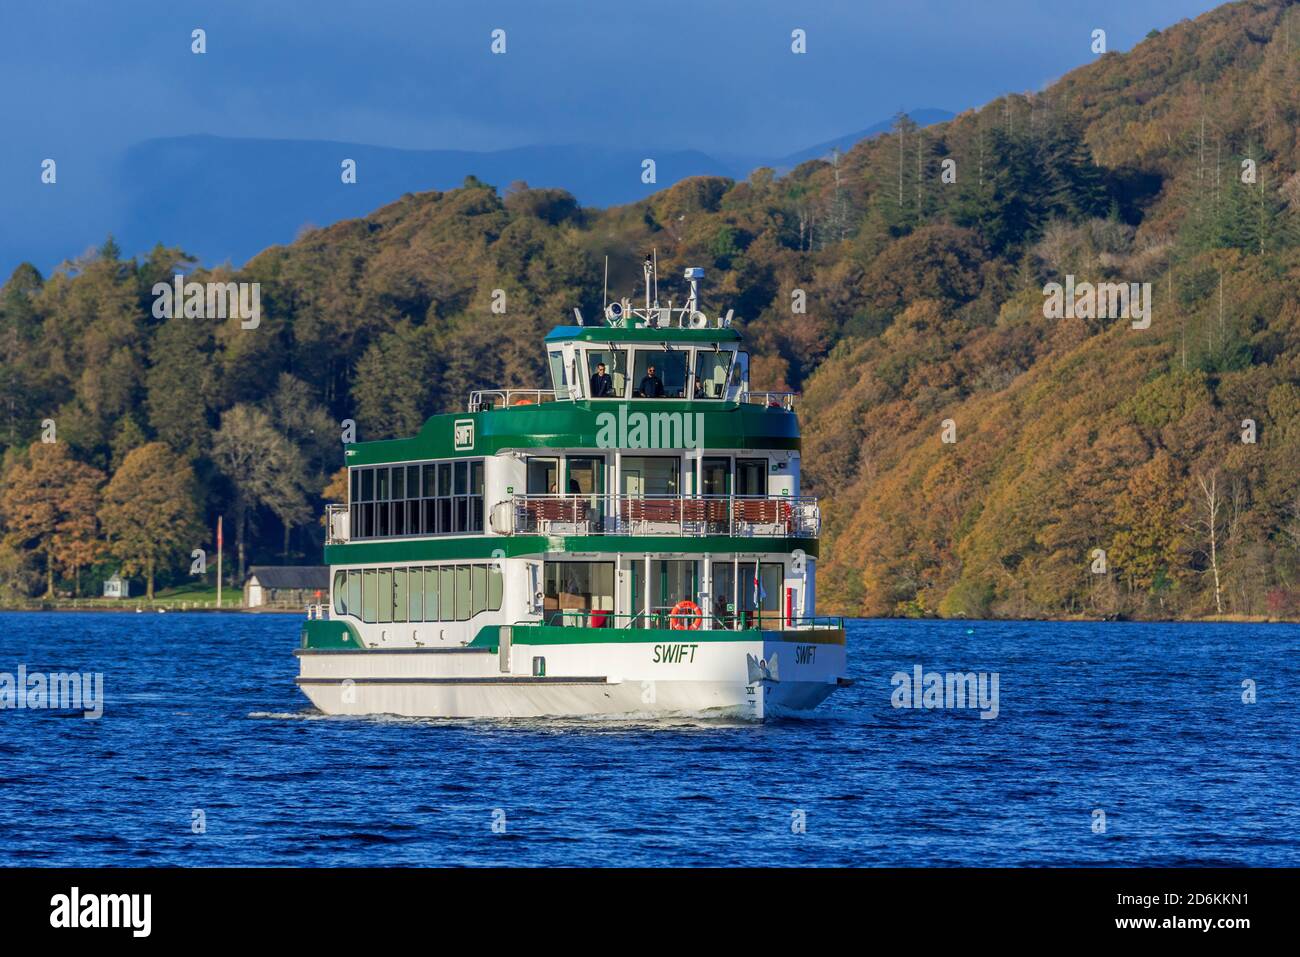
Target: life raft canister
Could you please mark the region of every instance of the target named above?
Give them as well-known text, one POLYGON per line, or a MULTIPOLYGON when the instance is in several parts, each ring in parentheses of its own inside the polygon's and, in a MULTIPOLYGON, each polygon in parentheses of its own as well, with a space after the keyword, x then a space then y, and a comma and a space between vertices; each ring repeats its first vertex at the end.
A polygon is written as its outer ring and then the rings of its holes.
POLYGON ((697 630, 701 627, 702 611, 700 607, 691 600, 681 600, 673 607, 670 613, 670 629, 675 630, 697 630))

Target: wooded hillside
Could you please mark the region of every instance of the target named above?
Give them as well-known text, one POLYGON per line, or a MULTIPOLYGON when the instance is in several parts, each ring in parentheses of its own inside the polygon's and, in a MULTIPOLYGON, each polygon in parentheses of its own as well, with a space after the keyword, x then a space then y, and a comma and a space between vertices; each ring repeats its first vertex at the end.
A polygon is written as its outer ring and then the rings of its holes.
POLYGON ((292 245, 268 249, 241 269, 195 269, 191 278, 260 282, 263 319, 255 330, 230 321, 153 317, 152 285, 192 266, 183 251, 160 246, 144 261, 124 260, 114 243, 45 277, 23 265, 0 290, 1 590, 13 595, 68 589, 124 562, 167 581, 185 579, 192 547, 210 547, 215 515, 226 514, 250 561, 288 554, 318 559, 318 508, 341 461, 341 421, 353 418, 362 440, 413 433, 428 414, 461 408, 471 388, 541 383, 541 337, 579 306, 590 317, 599 311, 604 256, 610 256, 612 295, 637 295, 642 256, 657 248, 663 278, 703 264, 707 306, 735 310, 754 356, 754 388, 800 389, 807 492, 822 496, 827 523, 818 596, 822 611, 851 614, 1060 615, 1300 615, 1300 7, 1277 0, 1231 4, 1152 36, 1128 54, 1105 54, 1039 93, 1011 95, 923 131, 901 116, 893 132, 780 177, 760 169, 744 181, 688 179, 641 203, 602 211, 582 208, 565 192, 469 182, 453 192, 407 195, 367 217, 307 231, 292 245), (1149 284, 1150 328, 1117 317, 1044 318, 1045 288, 1070 282, 1149 284), (164 476, 185 501, 147 549, 124 531, 122 487, 164 476), (40 448, 44 420, 54 420, 60 452, 40 448), (504 291, 506 313, 492 312, 494 290, 504 291))

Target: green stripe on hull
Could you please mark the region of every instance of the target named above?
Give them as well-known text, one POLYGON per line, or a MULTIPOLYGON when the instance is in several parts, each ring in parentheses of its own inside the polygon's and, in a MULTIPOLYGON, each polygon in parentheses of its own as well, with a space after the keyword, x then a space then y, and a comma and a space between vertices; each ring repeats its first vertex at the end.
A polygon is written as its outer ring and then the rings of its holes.
POLYGON ((705 536, 698 537, 597 535, 593 536, 478 536, 471 538, 434 538, 347 543, 325 546, 324 559, 328 565, 357 565, 369 563, 396 563, 503 557, 541 556, 546 554, 605 553, 631 555, 674 553, 727 555, 738 554, 793 554, 797 549, 813 559, 819 556, 818 539, 788 538, 705 536))
POLYGON ((359 634, 354 626, 345 620, 309 620, 304 622, 301 634, 301 647, 313 649, 337 649, 364 650, 359 634))
MULTIPOLYGON (((569 626, 515 625, 512 629, 512 644, 529 645, 615 644, 780 641, 808 644, 845 644, 843 628, 829 628, 806 631, 791 631, 751 629, 736 631, 719 630, 604 628, 585 628, 569 626)), ((469 647, 495 648, 500 642, 499 626, 484 626, 469 647)))

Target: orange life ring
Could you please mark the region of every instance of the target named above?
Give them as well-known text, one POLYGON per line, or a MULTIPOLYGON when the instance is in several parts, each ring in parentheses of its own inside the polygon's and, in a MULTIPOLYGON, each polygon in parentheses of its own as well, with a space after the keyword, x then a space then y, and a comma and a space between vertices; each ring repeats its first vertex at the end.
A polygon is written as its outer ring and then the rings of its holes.
POLYGON ((702 611, 700 607, 691 600, 681 600, 673 607, 670 613, 670 628, 674 630, 697 630, 701 627, 702 611), (694 616, 688 619, 687 615, 694 616))

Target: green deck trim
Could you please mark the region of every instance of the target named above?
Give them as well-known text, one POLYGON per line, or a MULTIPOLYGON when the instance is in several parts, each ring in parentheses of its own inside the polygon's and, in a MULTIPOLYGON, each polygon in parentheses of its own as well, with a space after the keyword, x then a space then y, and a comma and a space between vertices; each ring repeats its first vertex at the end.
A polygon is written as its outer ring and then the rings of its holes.
MULTIPOLYGON (((698 412, 703 416, 705 449, 723 451, 744 449, 799 451, 801 446, 797 415, 782 409, 771 409, 751 403, 727 403, 707 400, 659 399, 554 401, 483 412, 439 414, 429 418, 415 437, 352 444, 346 447, 345 458, 348 467, 415 461, 493 456, 504 450, 533 448, 598 449, 598 414, 616 411, 626 401, 631 412, 698 412), (453 439, 454 423, 459 420, 473 420, 476 438, 473 449, 455 450, 453 439)), ((664 454, 672 451, 627 449, 627 454, 664 454)))
POLYGON ((345 620, 309 620, 303 623, 301 634, 301 647, 305 649, 332 649, 363 650, 364 646, 356 629, 351 623, 345 620))
MULTIPOLYGON (((844 644, 844 631, 840 629, 825 629, 816 631, 800 632, 748 629, 735 631, 719 630, 691 630, 616 628, 586 628, 571 626, 513 625, 511 643, 523 645, 614 644, 630 644, 779 641, 812 644, 844 644)), ((494 648, 499 640, 499 632, 488 639, 484 636, 485 627, 472 645, 482 640, 490 640, 494 648)))
POLYGON ((468 648, 487 649, 496 654, 499 644, 499 625, 486 625, 481 627, 474 639, 469 643, 468 648))
POLYGON ((702 536, 695 537, 606 535, 550 537, 542 536, 484 536, 465 538, 428 538, 357 542, 324 546, 324 560, 327 565, 363 565, 369 563, 405 563, 553 555, 596 552, 629 555, 676 553, 725 555, 740 554, 792 554, 798 549, 811 558, 819 557, 818 539, 789 538, 702 536))
POLYGON ((684 344, 733 343, 739 342, 743 339, 738 331, 730 327, 697 329, 673 327, 655 327, 559 326, 548 333, 544 340, 547 344, 573 341, 603 343, 627 343, 637 345, 664 342, 684 344))
MULTIPOLYGON (((843 627, 801 631, 792 631, 749 629, 734 631, 719 630, 603 628, 517 624, 512 626, 512 643, 524 645, 611 644, 695 643, 704 642, 780 642, 807 644, 845 644, 845 633, 843 627)), ((410 649, 365 649, 354 626, 345 620, 314 620, 303 623, 302 648, 312 650, 362 651, 381 653, 399 653, 410 649)), ((484 625, 465 649, 497 654, 500 642, 500 625, 484 625)))

